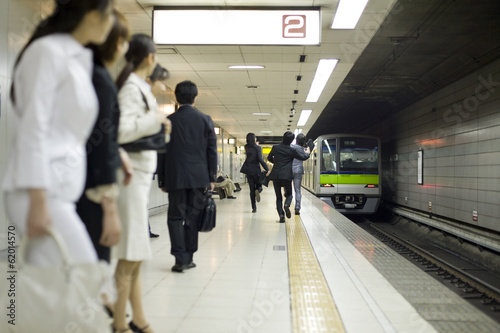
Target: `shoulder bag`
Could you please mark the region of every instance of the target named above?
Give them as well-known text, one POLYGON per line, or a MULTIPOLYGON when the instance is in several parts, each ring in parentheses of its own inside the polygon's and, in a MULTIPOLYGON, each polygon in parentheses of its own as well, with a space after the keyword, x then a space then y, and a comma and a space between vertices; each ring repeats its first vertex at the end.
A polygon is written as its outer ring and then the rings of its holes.
POLYGON ((93 263, 73 263, 69 255, 65 244, 61 236, 55 229, 49 228, 49 233, 54 239, 62 255, 63 262, 60 266, 46 267, 34 266, 23 261, 26 246, 29 241, 26 236, 21 244, 15 266, 9 266, 8 279, 2 278, 1 286, 7 282, 7 290, 1 289, 0 299, 1 307, 8 316, 3 315, 0 324, 0 333, 21 333, 32 332, 45 333, 68 332, 103 333, 109 333, 111 320, 105 311, 101 298, 101 290, 106 283, 107 267, 105 262, 93 263))
MULTIPOLYGON (((165 135, 165 128, 162 123, 161 129, 158 133, 148 136, 140 138, 132 142, 120 145, 128 152, 138 152, 147 150, 151 150, 156 151, 159 153, 166 153, 166 144, 169 140, 169 135, 165 135)), ((141 91, 142 98, 146 105, 147 111, 150 111, 149 105, 145 96, 141 91)))

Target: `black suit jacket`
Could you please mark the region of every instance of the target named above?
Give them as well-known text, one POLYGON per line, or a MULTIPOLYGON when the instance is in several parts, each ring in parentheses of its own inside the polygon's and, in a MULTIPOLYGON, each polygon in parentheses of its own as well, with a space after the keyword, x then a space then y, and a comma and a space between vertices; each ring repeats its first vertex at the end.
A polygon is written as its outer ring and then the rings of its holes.
POLYGON ((245 174, 250 175, 259 176, 261 172, 260 165, 267 171, 269 171, 269 168, 263 159, 262 154, 262 148, 255 144, 246 144, 245 147, 246 159, 240 171, 245 174))
POLYGON ((210 182, 215 182, 217 169, 217 139, 214 130, 214 126, 211 117, 202 113, 190 105, 183 105, 175 112, 168 117, 172 123, 171 141, 167 145, 167 151, 163 154, 158 154, 158 183, 160 188, 165 187, 167 191, 171 191, 183 189, 205 188, 208 187, 210 182))
POLYGON ((283 179, 287 180, 292 181, 293 178, 292 165, 294 159, 305 160, 309 158, 310 154, 306 153, 302 150, 298 150, 288 145, 283 144, 274 145, 268 156, 269 161, 274 164, 273 168, 269 177, 270 180, 277 179, 283 179))
POLYGON ((92 81, 99 101, 99 111, 95 125, 86 145, 87 151, 87 171, 86 188, 93 188, 100 185, 116 183, 116 172, 121 164, 118 148, 119 146, 117 142, 120 111, 118 106, 117 97, 118 90, 108 71, 98 59, 94 59, 94 65, 92 81))

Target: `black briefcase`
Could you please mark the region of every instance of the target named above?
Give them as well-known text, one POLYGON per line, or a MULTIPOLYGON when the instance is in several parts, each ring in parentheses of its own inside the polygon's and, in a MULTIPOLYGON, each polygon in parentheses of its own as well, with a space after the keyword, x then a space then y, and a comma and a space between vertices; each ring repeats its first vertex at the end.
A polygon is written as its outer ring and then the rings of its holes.
POLYGON ((259 179, 260 184, 264 185, 264 186, 268 187, 269 182, 269 178, 266 176, 267 172, 267 171, 264 170, 260 172, 259 179))
POLYGON ((201 232, 208 232, 212 230, 216 225, 216 207, 214 199, 212 197, 212 191, 207 191, 204 204, 203 210, 200 215, 200 219, 198 229, 201 232))

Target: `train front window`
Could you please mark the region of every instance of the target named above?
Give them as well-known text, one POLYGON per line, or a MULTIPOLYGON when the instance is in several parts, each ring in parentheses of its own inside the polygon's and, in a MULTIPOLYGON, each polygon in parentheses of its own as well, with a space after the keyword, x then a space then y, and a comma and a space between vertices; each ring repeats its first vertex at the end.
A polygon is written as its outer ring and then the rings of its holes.
POLYGON ((349 137, 342 137, 340 140, 340 172, 378 173, 378 143, 376 139, 369 138, 349 137))
POLYGON ((336 138, 332 139, 326 139, 322 141, 321 146, 321 165, 320 167, 321 173, 331 173, 337 171, 336 162, 336 138))

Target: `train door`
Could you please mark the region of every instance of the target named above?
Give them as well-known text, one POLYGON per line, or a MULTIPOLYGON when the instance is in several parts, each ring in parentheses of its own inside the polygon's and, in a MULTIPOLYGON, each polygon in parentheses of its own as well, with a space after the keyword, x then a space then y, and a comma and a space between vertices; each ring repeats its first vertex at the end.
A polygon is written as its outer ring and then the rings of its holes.
POLYGON ((320 155, 318 159, 320 175, 319 180, 319 193, 322 195, 331 195, 335 193, 337 188, 338 183, 337 168, 338 170, 337 161, 338 160, 337 153, 337 138, 323 138, 318 145, 318 152, 320 155))

